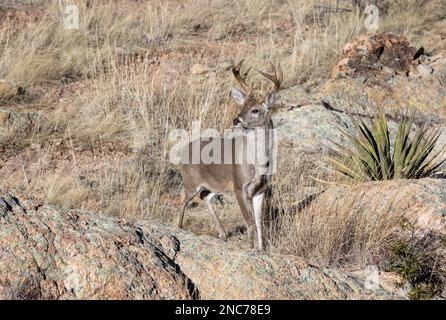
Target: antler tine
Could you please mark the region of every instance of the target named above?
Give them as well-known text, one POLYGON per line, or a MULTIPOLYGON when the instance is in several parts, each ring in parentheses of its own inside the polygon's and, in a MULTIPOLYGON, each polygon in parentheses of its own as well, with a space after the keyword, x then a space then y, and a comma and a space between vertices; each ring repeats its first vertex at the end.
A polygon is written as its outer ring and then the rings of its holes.
POLYGON ((240 73, 241 66, 244 61, 244 59, 243 59, 235 66, 234 66, 232 70, 234 75, 236 79, 248 95, 249 94, 251 93, 252 87, 247 84, 246 81, 247 76, 251 68, 250 68, 244 73, 244 77, 241 76, 240 73))
POLYGON ((272 68, 273 74, 268 74, 261 71, 259 71, 259 73, 274 83, 275 86, 274 91, 276 92, 280 89, 283 79, 283 72, 279 62, 278 66, 278 70, 270 61, 270 64, 272 68))

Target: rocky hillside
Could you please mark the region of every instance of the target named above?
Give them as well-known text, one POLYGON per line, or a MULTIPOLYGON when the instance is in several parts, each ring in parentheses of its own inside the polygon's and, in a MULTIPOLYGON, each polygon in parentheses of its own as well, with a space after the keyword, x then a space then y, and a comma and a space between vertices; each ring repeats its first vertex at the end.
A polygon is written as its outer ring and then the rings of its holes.
POLYGON ((154 221, 131 221, 111 219, 92 213, 59 209, 41 205, 29 199, 20 200, 7 194, 0 197, 0 253, 2 260, 0 267, 0 298, 5 299, 223 299, 404 299, 404 293, 395 287, 395 275, 380 274, 380 283, 371 289, 365 287, 366 275, 313 266, 295 256, 261 254, 222 242, 215 238, 191 234, 154 221))

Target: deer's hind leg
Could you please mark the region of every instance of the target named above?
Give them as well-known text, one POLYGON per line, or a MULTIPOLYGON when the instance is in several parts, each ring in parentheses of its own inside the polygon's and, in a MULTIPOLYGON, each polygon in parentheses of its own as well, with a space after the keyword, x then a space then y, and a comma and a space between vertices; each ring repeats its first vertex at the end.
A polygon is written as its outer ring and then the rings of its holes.
POLYGON ((211 201, 212 199, 216 194, 210 191, 206 190, 200 195, 204 200, 205 204, 215 223, 217 227, 218 235, 219 233, 219 238, 224 241, 227 241, 227 236, 223 226, 213 206, 211 201))
POLYGON ((183 226, 183 222, 185 211, 187 206, 195 197, 202 189, 203 188, 198 188, 195 190, 189 190, 191 189, 185 187, 185 197, 183 203, 182 209, 179 216, 177 225, 180 230, 183 226))

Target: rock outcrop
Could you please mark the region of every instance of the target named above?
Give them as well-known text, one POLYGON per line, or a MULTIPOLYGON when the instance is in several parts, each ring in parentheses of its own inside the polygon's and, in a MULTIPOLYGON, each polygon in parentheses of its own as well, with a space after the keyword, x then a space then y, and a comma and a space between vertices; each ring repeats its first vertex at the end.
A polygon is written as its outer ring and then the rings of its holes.
POLYGON ((0 198, 0 298, 15 299, 188 299, 195 298, 218 299, 362 299, 405 298, 404 294, 395 288, 393 277, 382 273, 381 285, 372 289, 365 289, 366 276, 360 273, 346 272, 313 266, 299 258, 291 256, 261 254, 254 251, 241 249, 234 245, 206 236, 197 236, 159 223, 116 220, 91 213, 72 210, 60 210, 28 200, 20 201, 14 197, 7 195, 0 198))
POLYGON ((188 299, 194 296, 193 286, 189 287, 190 281, 178 268, 158 247, 154 246, 153 239, 147 239, 142 231, 133 225, 124 222, 118 223, 102 219, 92 214, 58 211, 52 208, 38 209, 32 208, 33 204, 21 203, 12 196, 0 198, 0 246, 1 250, 0 277, 0 297, 10 299, 188 299))
POLYGON ((421 116, 437 124, 446 118, 446 114, 443 109, 446 104, 446 94, 444 88, 446 81, 446 54, 439 54, 429 57, 422 48, 416 48, 404 37, 391 34, 377 34, 375 35, 364 35, 345 45, 341 59, 332 71, 332 79, 326 82, 321 89, 320 98, 330 104, 333 108, 347 112, 372 114, 381 109, 390 115, 395 116, 405 108, 414 108, 418 110, 421 116))
MULTIPOLYGON (((310 154, 325 154, 335 147, 333 141, 342 144, 348 143, 347 138, 342 134, 341 129, 354 133, 355 129, 352 120, 351 115, 341 111, 333 110, 330 106, 319 103, 312 103, 312 104, 289 110, 281 110, 273 115, 274 125, 278 132, 278 141, 288 147, 291 145, 293 151, 306 156, 310 154)), ((395 121, 388 119, 389 130, 392 137, 397 131, 398 125, 395 121)), ((439 145, 443 146, 446 142, 446 133, 440 137, 439 145)), ((353 116, 360 117, 366 121, 370 118, 363 115, 353 115, 353 116)))
POLYGON ((340 143, 346 142, 339 128, 352 129, 353 125, 350 119, 346 114, 330 111, 321 104, 316 103, 303 107, 290 110, 280 111, 273 116, 274 125, 278 132, 278 138, 279 142, 290 143, 294 145, 299 153, 325 153, 334 146, 331 140, 340 143))

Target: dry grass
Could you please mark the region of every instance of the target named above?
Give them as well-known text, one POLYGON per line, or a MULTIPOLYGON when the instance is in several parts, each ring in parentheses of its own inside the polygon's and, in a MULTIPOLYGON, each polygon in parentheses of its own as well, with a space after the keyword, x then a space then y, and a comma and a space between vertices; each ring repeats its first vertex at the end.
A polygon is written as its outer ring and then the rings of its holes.
POLYGON ((278 232, 272 245, 275 250, 290 254, 296 254, 306 258, 318 265, 346 266, 353 266, 363 268, 369 264, 374 264, 385 267, 388 262, 391 249, 399 238, 401 227, 402 216, 400 212, 395 212, 392 200, 382 202, 376 201, 365 207, 358 204, 364 199, 358 199, 358 193, 348 189, 351 193, 346 192, 341 199, 336 192, 333 197, 322 195, 323 201, 316 200, 305 209, 294 215, 286 215, 279 220, 277 228, 278 232))
MULTIPOLYGON (((286 73, 285 86, 310 85, 327 77, 346 42, 356 35, 365 32, 362 12, 349 1, 322 0, 314 1, 221 0, 211 1, 147 1, 142 3, 130 1, 89 1, 75 1, 80 7, 80 30, 66 30, 62 27, 58 2, 49 1, 31 10, 28 23, 16 24, 19 14, 0 22, 0 77, 27 88, 33 105, 39 105, 47 120, 39 132, 26 142, 41 142, 49 162, 30 173, 31 182, 21 186, 29 192, 40 195, 49 202, 60 206, 83 208, 120 216, 162 216, 171 221, 176 210, 180 185, 166 156, 171 144, 167 138, 173 128, 190 128, 192 121, 201 121, 203 127, 212 127, 221 131, 228 126, 236 110, 229 100, 227 93, 232 79, 227 65, 244 57, 251 66, 263 68, 269 60, 280 61, 286 73), (48 88, 66 88, 58 101, 49 100, 41 93, 48 88), (53 148, 53 141, 61 139, 65 148, 62 154, 67 155, 63 166, 59 162, 58 147, 53 148), (189 69, 197 63, 209 68, 205 75, 192 75, 189 69), (122 147, 124 155, 116 158, 109 143, 122 147), (331 12, 325 8, 348 8, 346 12, 331 12), (81 89, 69 91, 72 84, 79 85, 81 89), (88 154, 79 145, 87 145, 88 154), (95 168, 103 161, 102 170, 95 168)), ((316 174, 315 164, 311 159, 298 164, 292 156, 282 158, 280 170, 274 180, 273 208, 287 218, 278 222, 281 237, 271 239, 273 250, 286 251, 312 257, 320 263, 331 264, 343 263, 362 264, 378 256, 392 233, 396 217, 390 217, 386 206, 377 209, 375 217, 348 210, 348 206, 339 209, 335 202, 312 207, 299 215, 297 190, 319 191, 324 186, 309 177, 328 179, 329 173, 316 174), (370 256, 362 256, 365 249, 370 256)), ((410 0, 392 2, 387 15, 381 17, 381 30, 402 33, 418 44, 433 43, 430 27, 438 22, 438 14, 446 8, 441 1, 410 0)), ((261 89, 266 85, 259 81, 256 86, 261 89)))
MULTIPOLYGON (((187 61, 212 59, 214 63, 241 55, 254 64, 262 66, 268 60, 280 60, 288 71, 287 80, 292 83, 304 80, 313 80, 326 76, 338 57, 344 44, 357 34, 365 32, 363 13, 349 1, 322 0, 312 3, 305 1, 213 1, 211 5, 206 1, 148 1, 141 3, 130 1, 89 1, 72 1, 79 6, 79 30, 64 30, 61 18, 61 11, 57 1, 46 1, 25 17, 29 20, 28 24, 16 26, 22 15, 18 14, 4 20, 0 40, 2 52, 0 59, 1 76, 20 85, 29 85, 51 80, 58 80, 64 77, 93 76, 120 53, 144 52, 150 55, 157 51, 175 51, 188 54, 187 61), (198 58, 189 56, 195 53, 205 56, 198 58)), ((426 42, 430 40, 429 27, 438 22, 445 5, 440 1, 411 0, 391 2, 387 15, 382 15, 380 21, 381 31, 391 31, 409 36, 415 42, 426 42)))
POLYGON ((337 185, 320 194, 305 208, 293 214, 282 214, 273 226, 274 234, 271 245, 273 251, 301 256, 316 265, 365 270, 371 264, 382 270, 394 271, 411 284, 412 288, 409 296, 413 299, 421 299, 430 298, 440 293, 444 288, 446 281, 446 274, 444 268, 444 240, 435 240, 438 235, 427 231, 419 232, 419 222, 423 213, 433 210, 428 199, 418 199, 430 196, 429 192, 414 195, 413 187, 418 182, 405 182, 405 180, 360 183, 351 185, 337 185))
POLYGON ((160 46, 174 29, 177 8, 168 4, 161 6, 161 2, 157 1, 141 6, 137 10, 133 7, 106 1, 95 1, 94 8, 88 8, 85 1, 72 1, 79 6, 79 30, 66 30, 63 26, 60 8, 57 1, 46 1, 47 5, 38 6, 39 11, 31 13, 35 15, 37 21, 17 30, 13 27, 3 27, 11 32, 2 33, 0 40, 2 44, 2 56, 0 60, 1 69, 4 77, 21 85, 27 86, 45 81, 58 80, 63 77, 92 76, 102 67, 104 60, 118 49, 134 50, 142 46, 147 50, 160 46))

